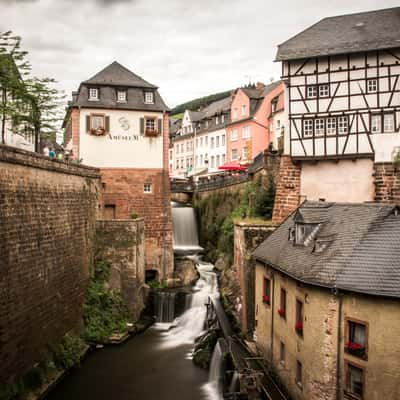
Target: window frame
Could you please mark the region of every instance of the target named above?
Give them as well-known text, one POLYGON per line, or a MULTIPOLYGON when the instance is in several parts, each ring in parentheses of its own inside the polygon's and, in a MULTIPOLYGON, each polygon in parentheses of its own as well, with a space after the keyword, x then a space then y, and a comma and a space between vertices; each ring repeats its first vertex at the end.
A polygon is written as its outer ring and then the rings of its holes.
POLYGON ((347 398, 348 398, 360 400, 364 399, 365 393, 365 368, 357 363, 355 363, 351 361, 346 360, 344 361, 345 377, 344 393, 346 397, 347 398), (361 396, 349 390, 350 379, 350 370, 349 366, 350 367, 360 370, 362 374, 361 380, 362 388, 362 392, 361 396))
POLYGON ((330 84, 328 83, 318 84, 318 94, 319 98, 325 98, 330 97, 330 84), (326 91, 323 91, 320 89, 325 88, 326 88, 326 91))
MULTIPOLYGON (((158 118, 155 116, 144 116, 144 136, 150 136, 157 135, 161 132, 158 132, 158 118), (153 121, 154 125, 154 129, 148 129, 147 124, 147 123, 151 121, 153 121)), ((181 153, 185 152, 184 151, 184 145, 182 142, 181 147, 181 153)))
POLYGON ((344 339, 345 337, 344 346, 344 351, 346 355, 349 354, 349 355, 358 359, 364 360, 368 360, 368 354, 369 332, 369 323, 366 321, 350 317, 345 317, 345 324, 344 339), (346 350, 346 344, 350 342, 350 323, 364 326, 365 330, 365 341, 364 354, 359 356, 348 350, 346 350))
POLYGON ((311 85, 307 85, 306 88, 306 98, 311 99, 316 99, 318 96, 318 85, 313 84, 311 85))
POLYGON ((154 104, 154 92, 152 91, 144 91, 144 103, 147 104, 154 104), (149 100, 147 96, 150 95, 151 95, 151 101, 149 100))
POLYGON ((242 139, 250 139, 251 137, 250 127, 251 126, 247 125, 242 128, 242 139))
POLYGON ((304 301, 298 297, 296 297, 295 316, 295 330, 297 334, 301 337, 303 337, 304 327, 304 301), (299 325, 297 324, 301 323, 301 329, 299 325), (301 316, 301 320, 300 321, 299 316, 301 316), (301 305, 301 307, 298 306, 301 305))
POLYGON ((348 135, 349 133, 349 119, 348 115, 343 115, 338 117, 337 126, 337 131, 339 135, 348 135), (347 123, 345 125, 341 125, 343 120, 344 121, 347 123), (342 129, 345 128, 344 130, 342 129))
POLYGON ((368 94, 371 93, 377 93, 378 91, 378 79, 376 78, 367 78, 366 83, 366 91, 368 94), (372 84, 374 85, 369 85, 372 84))
POLYGON ((264 275, 263 282, 263 291, 262 300, 264 304, 270 306, 271 304, 271 280, 269 277, 265 276, 264 275))
POLYGON ((310 118, 307 118, 303 119, 303 129, 302 134, 303 132, 303 138, 310 138, 314 137, 314 119, 310 118), (308 133, 306 135, 306 126, 309 125, 307 128, 307 132, 309 131, 309 128, 311 128, 311 133, 308 133))
POLYGON ((326 118, 326 124, 325 122, 326 128, 326 136, 335 136, 337 133, 337 118, 332 116, 326 118), (334 122, 333 124, 331 123, 334 122), (332 132, 333 129, 333 134, 332 132))
POLYGON ((278 309, 278 313, 282 319, 286 320, 287 308, 287 292, 285 288, 281 286, 280 291, 280 308, 278 309))
MULTIPOLYGON (((151 194, 153 192, 152 183, 144 183, 143 186, 143 193, 147 194, 151 194), (147 187, 150 190, 146 190, 147 187)), ((182 166, 182 163, 181 164, 182 166)))
POLYGON ((100 92, 99 88, 91 87, 92 88, 88 88, 88 101, 99 101, 100 99, 100 95, 99 97, 100 92), (96 95, 95 97, 91 96, 91 91, 96 91, 96 95))
POLYGON ((238 130, 236 129, 232 129, 231 131, 230 138, 231 136, 231 141, 237 141, 238 139, 238 130))
POLYGON ((117 102, 120 103, 127 103, 127 90, 121 89, 117 89, 117 102), (124 94, 123 99, 120 99, 120 94, 124 94))
POLYGON ((236 148, 232 148, 231 151, 231 160, 234 161, 238 160, 238 149, 236 148), (236 152, 236 156, 234 159, 233 154, 234 150, 236 152))
POLYGON ((317 137, 321 137, 325 136, 325 118, 315 118, 314 123, 314 136, 317 137), (317 124, 321 125, 317 128, 317 124), (322 129, 322 133, 321 131, 322 129))

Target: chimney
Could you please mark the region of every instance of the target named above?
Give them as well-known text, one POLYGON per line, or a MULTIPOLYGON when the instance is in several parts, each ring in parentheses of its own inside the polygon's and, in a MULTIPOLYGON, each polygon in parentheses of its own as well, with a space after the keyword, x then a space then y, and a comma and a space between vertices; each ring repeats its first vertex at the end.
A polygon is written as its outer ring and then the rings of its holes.
POLYGON ((261 82, 257 82, 256 85, 256 89, 259 90, 263 89, 265 88, 265 84, 261 82))

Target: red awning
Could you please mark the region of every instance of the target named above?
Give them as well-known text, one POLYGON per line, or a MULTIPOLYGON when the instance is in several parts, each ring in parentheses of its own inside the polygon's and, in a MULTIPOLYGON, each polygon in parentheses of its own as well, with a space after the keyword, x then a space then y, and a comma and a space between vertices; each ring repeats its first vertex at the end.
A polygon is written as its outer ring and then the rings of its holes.
POLYGON ((233 171, 242 171, 246 170, 249 164, 246 162, 235 161, 231 161, 224 164, 219 167, 220 170, 233 171))

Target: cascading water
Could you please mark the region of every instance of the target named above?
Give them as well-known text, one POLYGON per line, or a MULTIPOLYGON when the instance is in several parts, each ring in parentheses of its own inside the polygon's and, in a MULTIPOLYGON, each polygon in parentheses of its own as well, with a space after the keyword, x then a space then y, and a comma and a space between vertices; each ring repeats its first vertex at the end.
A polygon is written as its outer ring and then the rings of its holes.
POLYGON ((198 240, 196 218, 194 210, 192 207, 184 207, 180 206, 176 203, 173 203, 172 211, 173 231, 173 248, 175 253, 182 254, 195 254, 203 250, 199 245, 198 240))
POLYGON ((156 318, 157 322, 172 322, 175 317, 175 304, 176 292, 158 292, 155 298, 155 304, 156 318))
POLYGON ((217 400, 222 399, 222 379, 221 372, 223 360, 223 355, 221 347, 218 341, 214 349, 211 361, 209 375, 209 383, 204 386, 204 390, 208 396, 209 400, 217 400))

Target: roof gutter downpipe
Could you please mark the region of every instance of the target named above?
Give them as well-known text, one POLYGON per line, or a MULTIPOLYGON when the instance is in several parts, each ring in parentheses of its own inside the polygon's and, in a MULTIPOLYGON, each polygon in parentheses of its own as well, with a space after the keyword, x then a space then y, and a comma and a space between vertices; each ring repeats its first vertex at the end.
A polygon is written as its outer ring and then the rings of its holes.
POLYGON ((274 307, 275 287, 275 277, 273 272, 271 273, 272 281, 272 285, 271 304, 271 340, 270 359, 270 367, 272 370, 273 364, 273 354, 274 334, 274 307))
POLYGON ((343 293, 339 292, 339 290, 335 287, 331 290, 338 300, 338 311, 337 334, 337 342, 336 365, 336 400, 341 400, 341 360, 342 336, 341 332, 342 328, 342 313, 343 293))

